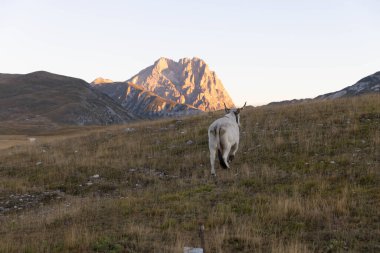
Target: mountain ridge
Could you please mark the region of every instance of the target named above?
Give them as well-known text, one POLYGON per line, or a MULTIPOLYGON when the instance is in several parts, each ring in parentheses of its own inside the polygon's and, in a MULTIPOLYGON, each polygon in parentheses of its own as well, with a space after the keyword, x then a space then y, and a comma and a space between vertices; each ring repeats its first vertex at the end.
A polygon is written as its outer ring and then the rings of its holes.
POLYGON ((366 94, 375 93, 380 93, 380 71, 378 71, 361 79, 352 85, 346 87, 340 90, 320 95, 316 97, 312 98, 296 99, 272 102, 268 104, 271 105, 292 104, 299 103, 303 103, 315 100, 326 100, 342 98, 347 97, 358 96, 366 94))

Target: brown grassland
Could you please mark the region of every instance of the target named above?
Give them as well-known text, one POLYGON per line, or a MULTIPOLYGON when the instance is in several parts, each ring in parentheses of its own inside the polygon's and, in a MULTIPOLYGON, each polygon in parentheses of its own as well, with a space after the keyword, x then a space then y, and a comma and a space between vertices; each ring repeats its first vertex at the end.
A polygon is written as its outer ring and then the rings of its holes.
POLYGON ((241 145, 230 170, 217 169, 217 178, 210 176, 207 128, 222 112, 209 113, 188 118, 163 120, 94 128, 86 127, 42 137, 37 134, 35 143, 16 143, 0 150, 0 252, 183 252, 183 246, 201 246, 198 234, 199 222, 205 225, 206 251, 211 252, 380 252, 380 95, 374 95, 330 101, 320 101, 301 104, 248 108, 242 112, 241 145))

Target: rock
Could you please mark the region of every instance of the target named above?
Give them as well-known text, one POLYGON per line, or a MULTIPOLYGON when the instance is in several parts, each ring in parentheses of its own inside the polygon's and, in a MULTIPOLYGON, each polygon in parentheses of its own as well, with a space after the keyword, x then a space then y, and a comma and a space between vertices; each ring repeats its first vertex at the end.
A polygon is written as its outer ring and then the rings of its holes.
POLYGON ((38 166, 42 164, 42 163, 43 162, 39 161, 35 164, 38 166))
POLYGON ((92 178, 96 178, 95 179, 100 177, 99 174, 96 174, 92 176, 92 178))
POLYGON ((123 131, 130 133, 128 132, 133 132, 136 130, 133 128, 125 128, 125 130, 123 131))
POLYGON ((189 140, 185 143, 188 145, 192 145, 194 142, 191 140, 189 140))
POLYGON ((184 247, 184 251, 182 252, 187 253, 201 253, 205 252, 203 250, 203 248, 198 248, 188 247, 184 247))

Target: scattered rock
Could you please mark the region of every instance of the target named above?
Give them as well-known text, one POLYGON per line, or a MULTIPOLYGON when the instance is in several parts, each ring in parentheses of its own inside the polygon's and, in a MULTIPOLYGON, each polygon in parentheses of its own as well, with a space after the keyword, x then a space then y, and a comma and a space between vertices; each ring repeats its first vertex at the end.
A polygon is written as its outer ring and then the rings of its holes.
POLYGON ((43 162, 39 161, 35 164, 38 166, 42 164, 42 163, 43 162))
POLYGON ((92 178, 96 178, 95 179, 100 177, 99 174, 96 174, 92 176, 92 178))
POLYGON ((135 130, 135 128, 125 128, 125 132, 134 132, 135 130))
POLYGON ((188 145, 192 145, 194 142, 191 140, 189 140, 185 143, 188 145))
POLYGON ((45 203, 54 200, 62 199, 64 197, 64 193, 59 190, 51 191, 35 193, 31 194, 32 193, 20 194, 12 194, 7 197, 0 198, 0 214, 5 214, 11 212, 22 210, 39 206, 41 206, 45 203))
POLYGON ((201 253, 205 252, 203 250, 203 248, 198 248, 188 247, 184 247, 184 251, 182 252, 187 253, 201 253))

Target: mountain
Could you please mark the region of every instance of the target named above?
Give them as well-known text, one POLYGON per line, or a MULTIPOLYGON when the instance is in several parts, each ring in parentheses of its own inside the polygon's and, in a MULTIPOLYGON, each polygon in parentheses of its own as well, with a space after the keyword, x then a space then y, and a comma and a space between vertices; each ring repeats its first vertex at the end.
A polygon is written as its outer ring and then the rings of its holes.
POLYGON ((341 90, 334 92, 329 93, 316 97, 316 99, 333 99, 337 98, 355 96, 370 93, 376 93, 380 92, 380 71, 379 71, 360 80, 356 83, 341 90))
POLYGON ((18 74, 13 75, 7 74, 0 74, 0 121, 2 124, 11 123, 50 126, 60 124, 87 125, 98 124, 104 125, 127 122, 137 118, 106 95, 94 89, 86 82, 80 79, 54 74, 42 71, 22 75, 18 74))
POLYGON ((204 111, 208 111, 224 109, 224 103, 229 107, 234 107, 234 103, 225 89, 222 83, 213 71, 211 71, 205 62, 197 57, 192 59, 186 58, 181 59, 177 62, 166 58, 159 58, 153 65, 146 68, 125 82, 143 86, 147 90, 152 92, 163 98, 171 100, 181 104, 187 104, 204 111))
POLYGON ((96 84, 92 82, 94 88, 108 95, 120 104, 127 110, 137 115, 139 115, 145 118, 153 118, 169 116, 175 116, 190 115, 200 113, 201 111, 189 105, 181 104, 175 102, 161 97, 145 89, 141 86, 131 83, 122 82, 108 83, 100 83, 96 84))

